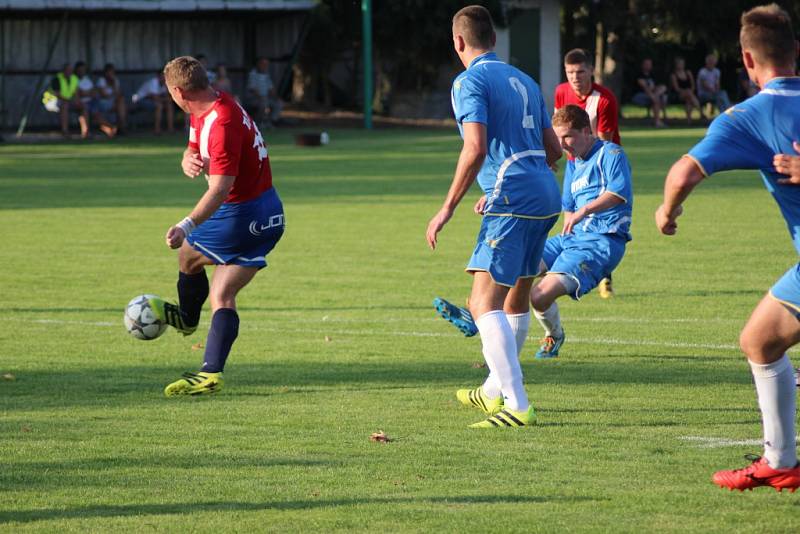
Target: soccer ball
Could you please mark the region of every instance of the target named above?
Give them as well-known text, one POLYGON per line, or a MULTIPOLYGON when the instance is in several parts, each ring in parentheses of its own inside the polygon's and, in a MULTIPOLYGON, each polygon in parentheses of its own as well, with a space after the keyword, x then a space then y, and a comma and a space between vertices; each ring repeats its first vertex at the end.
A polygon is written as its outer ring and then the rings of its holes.
POLYGON ((148 300, 150 298, 158 298, 153 295, 145 294, 136 297, 130 301, 126 307, 124 317, 124 325, 129 334, 138 339, 143 340, 152 340, 157 338, 165 332, 168 326, 165 322, 161 321, 151 307, 148 300))

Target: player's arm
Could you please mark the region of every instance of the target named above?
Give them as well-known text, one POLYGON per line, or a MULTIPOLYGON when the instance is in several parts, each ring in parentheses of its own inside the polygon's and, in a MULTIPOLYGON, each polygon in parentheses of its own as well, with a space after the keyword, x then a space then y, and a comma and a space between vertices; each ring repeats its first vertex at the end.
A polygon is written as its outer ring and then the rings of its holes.
POLYGON ((618 129, 618 107, 615 99, 607 98, 602 98, 599 103, 597 113, 597 137, 605 141, 615 142, 614 137, 615 133, 618 129))
POLYGON ((204 171, 204 164, 198 149, 192 146, 187 146, 186 150, 184 151, 181 166, 185 175, 190 178, 195 178, 204 171))
POLYGON ((463 127, 463 146, 457 164, 452 183, 442 207, 429 223, 426 234, 427 241, 431 249, 435 249, 437 242, 437 235, 452 216, 455 209, 474 181, 482 165, 487 153, 487 140, 486 125, 478 122, 464 122, 463 127))
POLYGON ((669 172, 664 184, 664 200, 662 204, 657 210, 655 215, 657 227, 664 235, 675 235, 677 227, 676 220, 683 213, 682 204, 692 191, 706 176, 693 158, 685 156, 674 163, 669 172))
POLYGON ((208 179, 209 185, 208 189, 200 199, 188 217, 170 228, 165 236, 168 247, 175 249, 180 247, 183 241, 196 227, 211 217, 224 202, 234 183, 236 176, 212 175, 208 179))
MULTIPOLYGON (((778 183, 785 184, 800 185, 800 155, 777 154, 773 157, 773 162, 776 172, 789 176, 790 178, 778 179, 778 183)), ((800 154, 800 142, 795 141, 793 145, 794 150, 800 154)))
POLYGON ((613 132, 598 132, 597 135, 598 138, 604 141, 609 141, 613 142, 615 140, 613 139, 614 135, 613 132))
POLYGON ((562 156, 562 149, 559 141, 552 127, 543 129, 543 142, 546 155, 546 162, 549 167, 553 168, 555 164, 562 156))
POLYGON ((571 233, 575 225, 589 215, 607 210, 625 202, 625 199, 614 193, 607 191, 591 202, 590 202, 573 212, 564 212, 564 222, 562 234, 567 234, 571 233))

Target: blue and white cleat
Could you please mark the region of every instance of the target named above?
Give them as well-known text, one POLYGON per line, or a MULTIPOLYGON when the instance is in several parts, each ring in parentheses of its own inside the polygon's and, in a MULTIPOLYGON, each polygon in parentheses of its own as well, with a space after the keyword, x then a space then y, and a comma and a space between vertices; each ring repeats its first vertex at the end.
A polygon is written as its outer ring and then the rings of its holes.
POLYGON ((565 340, 565 334, 563 330, 560 336, 547 336, 542 340, 541 345, 535 356, 536 359, 549 359, 557 357, 560 349, 565 340))
POLYGON ((440 316, 452 324, 467 337, 472 337, 478 333, 478 329, 470 313, 467 309, 457 306, 441 298, 437 297, 433 302, 434 307, 440 316))

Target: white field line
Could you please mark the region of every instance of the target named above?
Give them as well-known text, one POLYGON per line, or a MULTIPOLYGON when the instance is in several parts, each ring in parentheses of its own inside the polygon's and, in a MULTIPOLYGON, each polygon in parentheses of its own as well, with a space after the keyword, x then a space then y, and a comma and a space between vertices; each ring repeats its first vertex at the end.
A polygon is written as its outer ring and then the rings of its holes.
MULTIPOLYGON (((698 448, 716 448, 736 446, 763 446, 763 439, 746 439, 746 440, 715 437, 693 436, 680 436, 678 440, 689 442, 693 444, 698 448)), ((800 435, 796 438, 800 441, 800 435)))
MULTIPOLYGON (((398 331, 378 332, 374 330, 334 329, 325 327, 321 328, 303 328, 265 327, 255 326, 251 324, 247 325, 247 329, 269 332, 327 335, 418 337, 461 337, 455 333, 424 332, 416 331, 398 331)), ((738 346, 734 344, 722 344, 654 341, 648 340, 627 340, 603 337, 594 338, 569 337, 569 343, 626 346, 639 346, 723 350, 727 351, 738 350, 738 346)), ((92 326, 101 327, 122 327, 122 322, 68 320, 51 319, 13 319, 17 321, 39 324, 92 326)), ((312 321, 318 324, 320 321, 312 321)))

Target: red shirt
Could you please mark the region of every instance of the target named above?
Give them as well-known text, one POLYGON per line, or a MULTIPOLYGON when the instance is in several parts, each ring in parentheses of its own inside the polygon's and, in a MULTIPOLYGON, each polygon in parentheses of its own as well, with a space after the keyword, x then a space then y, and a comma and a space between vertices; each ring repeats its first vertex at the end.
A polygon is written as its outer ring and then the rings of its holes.
POLYGON ((593 82, 591 93, 585 97, 578 96, 570 85, 566 82, 556 86, 554 101, 556 110, 569 104, 577 105, 586 111, 590 118, 592 132, 596 135, 609 132, 613 133, 612 141, 617 144, 621 144, 618 123, 618 105, 614 94, 605 87, 593 82))
POLYGON ((198 151, 206 164, 208 175, 223 175, 236 177, 225 203, 242 202, 254 199, 272 187, 272 177, 267 148, 265 147, 262 136, 254 122, 236 100, 226 93, 218 91, 218 96, 212 107, 201 116, 191 116, 188 147, 198 151))

